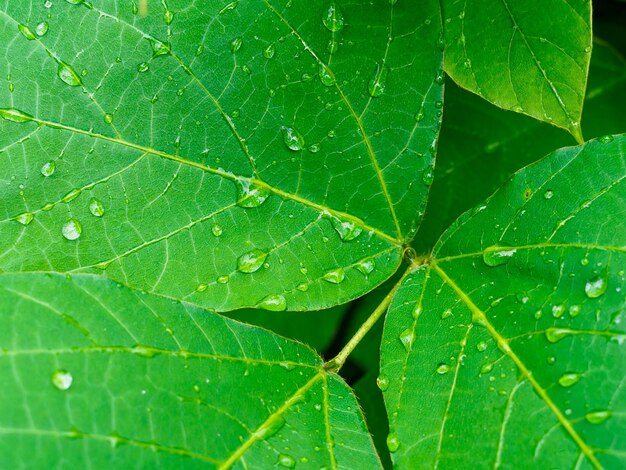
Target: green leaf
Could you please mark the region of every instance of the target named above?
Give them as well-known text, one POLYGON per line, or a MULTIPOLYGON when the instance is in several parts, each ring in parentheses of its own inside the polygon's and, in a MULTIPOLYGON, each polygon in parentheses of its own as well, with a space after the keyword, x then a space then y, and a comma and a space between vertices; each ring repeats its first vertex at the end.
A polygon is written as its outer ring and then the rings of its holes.
POLYGON ((626 369, 625 293, 626 237, 626 136, 607 136, 578 147, 561 149, 516 174, 503 188, 452 225, 435 248, 431 259, 406 278, 391 305, 384 331, 381 374, 391 431, 389 440, 395 464, 403 468, 459 468, 472 461, 495 467, 530 468, 622 468, 626 461, 626 388, 622 385, 626 369))
POLYGON ((567 2, 559 0, 504 0, 484 1, 444 0, 442 4, 445 21, 445 70, 458 84, 502 108, 520 112, 565 129, 582 142, 580 122, 592 45, 590 0, 567 2))
POLYGON ((4 387, 0 408, 0 461, 2 468, 45 468, 60 464, 67 468, 212 468, 216 467, 265 468, 273 466, 351 467, 378 468, 380 464, 353 393, 338 376, 325 371, 318 356, 305 346, 222 317, 195 306, 141 293, 90 275, 61 276, 29 273, 0 275, 0 379, 4 387))
POLYGON ((357 297, 389 278, 401 261, 402 245, 413 236, 424 209, 428 187, 417 175, 432 172, 442 104, 442 53, 437 44, 441 29, 438 1, 391 5, 338 4, 328 18, 328 5, 278 2, 220 2, 209 5, 188 0, 184 2, 150 2, 147 16, 141 17, 131 2, 5 2, 0 9, 0 42, 6 45, 0 71, 11 86, 0 89, 0 147, 4 163, 0 170, 0 270, 101 273, 128 286, 222 311, 254 306, 275 310, 320 309, 357 297))
MULTIPOLYGON (((446 106, 438 149, 434 183, 431 188, 426 214, 413 243, 418 252, 430 251, 444 230, 461 214, 483 200, 500 186, 517 170, 556 149, 571 144, 571 138, 553 127, 517 113, 507 112, 493 106, 476 96, 448 82, 446 86, 445 97, 446 106)), ((622 132, 624 128, 624 111, 626 104, 626 62, 606 43, 596 40, 592 57, 582 122, 586 135, 590 138, 622 132)))

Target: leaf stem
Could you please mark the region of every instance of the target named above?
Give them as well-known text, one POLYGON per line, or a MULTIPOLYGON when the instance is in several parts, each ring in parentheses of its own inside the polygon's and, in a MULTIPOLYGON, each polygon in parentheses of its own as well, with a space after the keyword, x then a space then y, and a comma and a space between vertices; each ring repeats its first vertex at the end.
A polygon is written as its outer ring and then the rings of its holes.
POLYGON ((423 259, 414 259, 406 271, 363 324, 359 328, 356 332, 338 354, 324 364, 324 369, 335 373, 339 371, 349 356, 352 352, 386 311, 400 286, 406 277, 413 272, 427 260, 423 259))

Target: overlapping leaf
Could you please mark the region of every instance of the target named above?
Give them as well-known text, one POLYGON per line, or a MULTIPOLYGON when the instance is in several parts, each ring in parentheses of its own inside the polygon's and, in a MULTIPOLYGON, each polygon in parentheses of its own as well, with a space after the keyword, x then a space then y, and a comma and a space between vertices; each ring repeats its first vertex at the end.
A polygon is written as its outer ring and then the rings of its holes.
POLYGON ((381 466, 353 394, 340 378, 323 370, 320 359, 305 346, 190 305, 140 293, 91 275, 62 276, 29 273, 0 275, 0 378, 4 388, 0 402, 1 468, 105 468, 267 468, 274 465, 340 468, 376 468, 381 466))
POLYGON ((441 30, 439 6, 435 0, 418 4, 378 5, 275 2, 220 2, 182 1, 150 2, 147 17, 140 16, 134 2, 0 2, 0 40, 6 47, 0 71, 10 84, 0 89, 0 146, 4 163, 0 169, 0 269, 7 271, 103 272, 108 277, 137 288, 221 310, 257 305, 271 310, 320 308, 356 297, 386 279, 399 265, 402 244, 413 235, 425 204, 442 108, 442 51, 437 45, 441 30))
POLYGON ((389 413, 391 433, 388 442, 395 463, 404 468, 458 468, 475 461, 490 467, 593 468, 623 468, 626 445, 625 332, 624 328, 626 245, 626 136, 606 136, 579 147, 562 149, 520 172, 496 194, 452 225, 436 246, 431 259, 405 279, 394 300, 385 323, 380 383, 389 413))

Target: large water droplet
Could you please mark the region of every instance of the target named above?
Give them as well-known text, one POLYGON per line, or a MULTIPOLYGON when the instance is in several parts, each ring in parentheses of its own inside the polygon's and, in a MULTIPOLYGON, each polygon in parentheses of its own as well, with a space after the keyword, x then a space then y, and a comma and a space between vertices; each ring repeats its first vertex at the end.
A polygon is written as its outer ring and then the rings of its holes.
POLYGON ((585 285, 585 293, 588 297, 593 299, 602 296, 606 292, 607 288, 607 283, 605 279, 601 277, 595 277, 588 281, 585 285))
POLYGON ((170 25, 172 22, 174 18, 175 14, 171 10, 167 9, 164 11, 163 18, 164 22, 168 25, 170 25))
POLYGON ((582 376, 581 374, 577 373, 565 373, 558 379, 558 383, 563 387, 570 387, 579 382, 582 376))
POLYGON ((55 162, 51 160, 51 161, 47 162, 43 165, 42 166, 40 170, 41 174, 45 177, 48 177, 54 174, 55 168, 55 162))
POLYGON ((52 384, 58 389, 63 391, 68 390, 71 386, 73 382, 73 378, 70 372, 65 370, 61 369, 53 372, 51 379, 52 384))
POLYGON ((505 248, 497 246, 493 246, 485 249, 483 253, 483 260, 486 265, 493 267, 502 265, 507 263, 513 256, 516 253, 517 249, 513 248, 505 248))
POLYGON ((320 64, 318 74, 320 78, 321 83, 326 86, 333 86, 335 83, 335 79, 334 77, 326 67, 322 64, 320 64))
POLYGON ((71 241, 78 239, 81 235, 82 231, 82 227, 79 221, 75 219, 71 219, 63 225, 62 230, 62 234, 66 239, 71 241))
POLYGON ((415 340, 415 336, 414 332, 411 328, 407 328, 400 333, 399 339, 402 344, 407 352, 410 352, 414 341, 415 340))
POLYGON ((368 88, 370 96, 374 97, 378 97, 384 92, 385 88, 386 69, 378 63, 375 70, 374 76, 369 83, 368 88))
POLYGON ((282 311, 286 310, 287 305, 286 300, 284 296, 280 294, 271 294, 267 296, 257 304, 257 307, 263 309, 271 311, 282 311))
POLYGON ((322 278, 326 281, 330 283, 337 284, 341 283, 345 278, 345 272, 343 268, 338 268, 336 269, 330 270, 325 273, 322 278))
POLYGON ((268 198, 271 193, 269 190, 253 182, 242 180, 244 181, 237 181, 238 196, 237 203, 240 207, 249 208, 256 207, 260 205, 268 198))
POLYGON ((278 459, 278 464, 282 466, 288 468, 294 468, 296 464, 296 462, 294 458, 289 455, 285 454, 279 454, 278 459))
POLYGON ((49 28, 49 24, 45 21, 38 23, 35 29, 36 34, 41 37, 43 36, 48 32, 49 28))
POLYGON ((34 214, 30 212, 25 212, 15 217, 15 220, 21 224, 26 226, 27 225, 31 223, 34 218, 34 214))
POLYGON ((592 424, 601 424, 612 416, 612 412, 608 410, 602 410, 598 411, 590 412, 585 415, 585 419, 592 424))
POLYGON ((20 24, 18 24, 18 28, 21 33, 29 40, 33 40, 36 39, 36 36, 28 26, 20 24))
POLYGON ((17 109, 13 108, 2 108, 0 111, 0 117, 7 120, 15 122, 20 123, 31 121, 34 121, 32 116, 17 109))
POLYGON ((441 375, 447 374, 450 370, 450 366, 444 363, 440 363, 442 364, 439 364, 436 370, 437 373, 441 375))
POLYGON ((545 335, 547 340, 551 343, 555 343, 559 341, 573 332, 568 329, 551 327, 546 330, 545 335))
POLYGON ((91 198, 89 205, 89 209, 92 215, 96 216, 97 217, 101 217, 104 215, 105 211, 103 204, 96 198, 91 198))
POLYGON ((561 318, 565 311, 566 310, 565 305, 561 304, 556 304, 558 305, 553 305, 551 309, 553 317, 556 318, 561 318))
POLYGON ((389 379, 386 375, 382 374, 377 377, 376 382, 377 385, 379 389, 383 392, 387 390, 390 384, 390 380, 389 379))
POLYGON ((237 263, 237 268, 240 272, 247 273, 253 273, 260 269, 268 255, 269 254, 257 249, 255 249, 239 257, 237 263))
POLYGON ((296 129, 289 127, 283 126, 281 129, 283 135, 283 139, 285 144, 290 150, 295 151, 299 151, 303 149, 305 144, 304 140, 302 136, 296 129))
POLYGON ((73 200, 81 194, 82 190, 78 188, 75 188, 69 192, 62 198, 62 202, 67 203, 73 200))
POLYGON ((81 80, 78 74, 68 65, 62 62, 59 62, 57 72, 58 77, 66 84, 72 86, 81 86, 81 80))
POLYGON ((344 26, 344 19, 343 15, 341 11, 335 3, 336 2, 331 2, 327 7, 324 14, 322 19, 323 23, 329 31, 334 32, 340 31, 344 26))
POLYGON ((332 217, 331 222, 334 228, 340 236, 341 240, 345 241, 349 241, 355 239, 362 233, 362 229, 352 222, 342 220, 336 217, 332 217))
POLYGON ((153 52, 153 57, 158 57, 163 55, 167 55, 170 51, 169 46, 166 44, 160 41, 152 39, 149 39, 153 52))
POLYGON ((476 346, 476 347, 479 352, 483 352, 488 348, 488 344, 484 341, 480 341, 476 346))
POLYGON ((394 452, 398 451, 399 448, 401 444, 399 437, 394 433, 390 433, 387 437, 386 441, 389 451, 393 453, 394 452))
POLYGON ((361 260, 356 263, 356 268, 363 274, 367 276, 368 275, 374 271, 375 267, 375 262, 374 258, 366 258, 361 260))
POLYGON ((220 237, 223 233, 223 227, 218 224, 213 224, 212 229, 211 227, 212 234, 216 237, 220 237))

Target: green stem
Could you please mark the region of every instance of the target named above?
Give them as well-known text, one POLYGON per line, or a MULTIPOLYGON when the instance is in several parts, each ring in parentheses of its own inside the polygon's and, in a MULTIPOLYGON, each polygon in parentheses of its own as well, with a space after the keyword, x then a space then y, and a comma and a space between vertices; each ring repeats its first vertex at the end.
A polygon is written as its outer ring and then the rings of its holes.
POLYGON ((406 277, 414 271, 419 266, 423 264, 424 260, 414 260, 402 276, 373 312, 361 326, 338 354, 333 358, 324 364, 325 369, 335 373, 339 371, 349 356, 352 352, 386 311, 400 286, 406 277))

